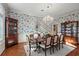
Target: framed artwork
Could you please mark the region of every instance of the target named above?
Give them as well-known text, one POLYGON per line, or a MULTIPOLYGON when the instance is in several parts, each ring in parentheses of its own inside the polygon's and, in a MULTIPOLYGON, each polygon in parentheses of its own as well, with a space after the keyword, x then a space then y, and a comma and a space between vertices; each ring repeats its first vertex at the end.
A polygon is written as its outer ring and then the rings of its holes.
POLYGON ((56 29, 56 25, 53 25, 53 31, 57 30, 56 29))
POLYGON ((54 25, 53 26, 53 32, 56 34, 58 31, 58 25, 56 24, 54 25))

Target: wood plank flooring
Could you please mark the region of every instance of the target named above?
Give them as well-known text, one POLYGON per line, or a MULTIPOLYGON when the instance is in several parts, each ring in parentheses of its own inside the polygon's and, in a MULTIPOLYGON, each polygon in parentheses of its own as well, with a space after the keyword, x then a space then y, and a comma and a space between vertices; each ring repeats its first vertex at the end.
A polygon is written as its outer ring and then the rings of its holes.
MULTIPOLYGON (((21 43, 19 44, 18 44, 9 48, 8 48, 3 52, 1 56, 26 56, 26 54, 23 47, 25 44, 26 43, 21 43)), ((67 56, 79 56, 79 45, 78 48, 77 48, 69 53, 67 56)))
POLYGON ((67 56, 79 56, 79 44, 78 46, 75 50, 71 51, 68 55, 67 53, 67 56))
POLYGON ((24 49, 23 45, 26 43, 22 43, 18 44, 9 48, 8 48, 3 52, 1 56, 25 56, 26 54, 24 50, 24 49))

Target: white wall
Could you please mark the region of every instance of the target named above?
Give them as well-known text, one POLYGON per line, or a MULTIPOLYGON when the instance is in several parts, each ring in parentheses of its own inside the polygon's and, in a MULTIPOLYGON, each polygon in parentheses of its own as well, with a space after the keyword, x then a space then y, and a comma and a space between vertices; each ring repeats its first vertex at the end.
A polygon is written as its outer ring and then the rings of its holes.
POLYGON ((5 47, 5 11, 1 3, 0 5, 0 32, 1 30, 0 37, 0 54, 4 51, 5 47))

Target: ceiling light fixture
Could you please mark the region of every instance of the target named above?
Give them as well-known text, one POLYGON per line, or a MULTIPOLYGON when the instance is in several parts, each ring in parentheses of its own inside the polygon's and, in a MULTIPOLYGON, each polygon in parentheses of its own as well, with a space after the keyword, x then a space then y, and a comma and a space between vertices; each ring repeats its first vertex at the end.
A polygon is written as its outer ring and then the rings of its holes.
POLYGON ((47 8, 50 8, 50 6, 47 6, 47 8))
POLYGON ((52 8, 52 4, 46 4, 43 9, 39 10, 43 12, 44 11, 46 10, 44 9, 51 8, 52 8))
POLYGON ((52 22, 54 20, 53 17, 52 17, 49 15, 48 15, 44 17, 43 20, 45 23, 52 22))
POLYGON ((51 8, 52 6, 52 4, 48 4, 47 7, 47 8, 51 8))
POLYGON ((41 11, 44 11, 42 8, 41 11))

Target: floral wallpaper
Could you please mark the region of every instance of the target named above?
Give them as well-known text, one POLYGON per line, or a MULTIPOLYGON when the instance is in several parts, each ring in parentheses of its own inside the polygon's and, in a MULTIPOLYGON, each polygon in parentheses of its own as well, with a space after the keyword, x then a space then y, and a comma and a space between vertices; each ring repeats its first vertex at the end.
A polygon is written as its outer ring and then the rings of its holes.
POLYGON ((63 15, 56 18, 55 19, 55 20, 52 25, 57 24, 58 24, 58 32, 61 32, 61 23, 67 21, 79 21, 79 11, 78 10, 76 11, 75 9, 75 11, 67 13, 63 15))
POLYGON ((29 33, 36 33, 36 32, 48 33, 48 30, 47 29, 49 29, 49 28, 47 28, 48 26, 46 24, 44 24, 42 19, 43 19, 42 17, 37 17, 37 16, 30 16, 30 15, 26 15, 27 14, 21 13, 21 12, 18 12, 14 10, 11 10, 7 12, 7 15, 8 17, 14 18, 18 20, 18 34, 19 34, 19 38, 21 38, 19 39, 20 41, 23 40, 23 38, 26 39, 26 35, 28 35, 29 33), (20 40, 20 39, 22 39, 20 40), (36 27, 37 27, 37 28, 36 27))
MULTIPOLYGON (((12 9, 7 12, 7 16, 10 16, 11 18, 14 18, 18 20, 18 34, 21 36, 20 38, 22 37, 22 38, 25 37, 25 35, 29 34, 29 33, 34 33, 38 31, 39 32, 47 33, 50 32, 53 29, 53 26, 54 24, 58 24, 58 32, 61 32, 61 23, 67 21, 79 20, 79 11, 73 11, 73 12, 65 13, 63 16, 59 16, 60 17, 54 18, 54 21, 52 23, 49 22, 48 24, 45 24, 43 20, 43 17, 31 16, 23 13, 17 10, 12 9), (36 27, 38 27, 38 29, 36 27), (37 25, 39 25, 37 26, 37 25), (22 36, 23 36, 23 37, 22 36)), ((52 32, 53 33, 53 31, 52 32)))
POLYGON ((58 20, 62 20, 59 22, 71 21, 75 21, 79 20, 79 11, 75 11, 71 12, 67 14, 66 14, 63 16, 58 17, 57 21, 58 20))
POLYGON ((32 16, 19 12, 16 10, 12 10, 14 9, 11 10, 7 12, 7 16, 11 16, 9 17, 14 18, 18 20, 18 33, 24 35, 25 35, 29 33, 35 33, 36 31, 40 32, 47 33, 53 29, 52 26, 54 24, 58 24, 58 32, 62 31, 61 30, 61 26, 60 23, 67 21, 79 20, 79 11, 76 11, 64 14, 63 16, 60 16, 54 19, 54 20, 51 24, 50 22, 47 24, 44 23, 43 18, 43 17, 32 16), (36 27, 38 24, 38 30, 36 27), (52 29, 51 30, 51 28, 52 28, 52 29))
MULTIPOLYGON (((45 33, 49 32, 48 31, 47 29, 50 29, 45 27, 48 27, 50 25, 45 24, 43 20, 43 17, 32 16, 24 14, 19 12, 19 13, 15 11, 8 11, 7 15, 8 13, 7 17, 8 16, 12 18, 14 18, 18 20, 18 29, 19 29, 18 33, 21 34, 19 33, 23 34, 21 33, 25 34, 26 32, 27 34, 31 32, 35 32, 37 31, 40 32, 38 31, 45 33), (36 25, 38 25, 38 29, 36 29, 36 25)), ((50 24, 50 23, 49 22, 49 24, 50 24)))

